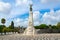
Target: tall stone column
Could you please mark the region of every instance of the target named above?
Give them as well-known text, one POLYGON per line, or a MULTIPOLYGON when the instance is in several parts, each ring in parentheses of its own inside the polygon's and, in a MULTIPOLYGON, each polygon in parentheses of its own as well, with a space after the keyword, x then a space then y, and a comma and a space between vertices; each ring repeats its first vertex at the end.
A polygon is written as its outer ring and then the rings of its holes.
POLYGON ((32 8, 32 4, 30 4, 30 8, 29 15, 28 26, 26 30, 24 31, 24 35, 34 35, 35 33, 35 29, 33 25, 33 15, 32 8))
POLYGON ((28 26, 31 27, 33 27, 33 14, 32 9, 32 5, 30 5, 29 17, 29 22, 28 26))

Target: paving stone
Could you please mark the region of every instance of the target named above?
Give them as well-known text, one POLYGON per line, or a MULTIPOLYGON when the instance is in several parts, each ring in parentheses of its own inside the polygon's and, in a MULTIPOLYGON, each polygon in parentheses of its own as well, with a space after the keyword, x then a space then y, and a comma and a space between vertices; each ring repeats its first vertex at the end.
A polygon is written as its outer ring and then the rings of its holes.
POLYGON ((53 35, 49 34, 47 35, 43 34, 40 34, 36 36, 26 36, 19 34, 14 34, 12 35, 8 35, 0 36, 0 40, 60 40, 60 34, 51 34, 53 35), (44 36, 43 37, 43 35, 44 35, 44 36))

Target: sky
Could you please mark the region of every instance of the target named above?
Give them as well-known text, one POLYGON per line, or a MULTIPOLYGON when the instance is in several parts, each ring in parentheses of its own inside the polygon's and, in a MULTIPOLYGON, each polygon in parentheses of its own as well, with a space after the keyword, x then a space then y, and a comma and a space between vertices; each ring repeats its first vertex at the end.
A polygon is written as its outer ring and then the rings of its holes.
POLYGON ((33 10, 33 18, 34 26, 42 24, 47 24, 47 25, 51 24, 52 25, 56 25, 59 21, 60 23, 60 0, 0 0, 0 26, 2 24, 1 21, 2 18, 5 18, 6 20, 6 21, 5 25, 8 26, 11 24, 11 21, 14 21, 14 26, 18 26, 16 27, 21 26, 27 27, 28 25, 29 9, 29 5, 32 4, 33 4, 33 8, 32 6, 33 10))

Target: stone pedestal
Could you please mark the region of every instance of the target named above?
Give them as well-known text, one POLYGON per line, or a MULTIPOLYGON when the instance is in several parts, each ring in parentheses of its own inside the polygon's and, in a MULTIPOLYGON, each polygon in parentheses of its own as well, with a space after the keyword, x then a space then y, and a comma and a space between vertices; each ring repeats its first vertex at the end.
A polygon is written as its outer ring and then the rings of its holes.
POLYGON ((35 32, 35 28, 33 27, 28 27, 24 32, 23 36, 24 35, 35 35, 36 33, 35 32))

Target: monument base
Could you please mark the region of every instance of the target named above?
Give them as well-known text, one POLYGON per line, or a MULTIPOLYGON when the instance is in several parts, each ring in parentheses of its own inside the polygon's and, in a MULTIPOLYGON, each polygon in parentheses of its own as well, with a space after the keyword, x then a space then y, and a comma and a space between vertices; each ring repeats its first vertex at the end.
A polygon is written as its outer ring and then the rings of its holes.
POLYGON ((33 27, 26 27, 28 28, 24 31, 23 35, 35 35, 36 33, 35 28, 33 27))

